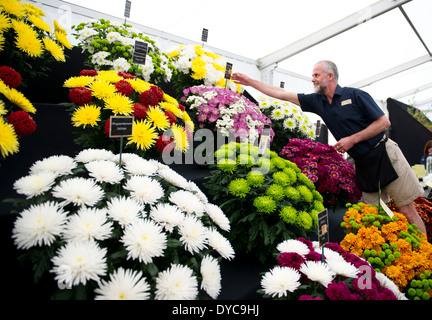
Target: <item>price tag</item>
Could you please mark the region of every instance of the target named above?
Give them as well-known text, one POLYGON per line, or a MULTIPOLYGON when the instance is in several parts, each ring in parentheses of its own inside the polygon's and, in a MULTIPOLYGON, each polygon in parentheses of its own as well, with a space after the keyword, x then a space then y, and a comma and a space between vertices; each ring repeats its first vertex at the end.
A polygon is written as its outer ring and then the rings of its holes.
POLYGON ((232 69, 233 65, 231 63, 227 62, 226 64, 225 73, 225 79, 229 80, 230 78, 231 80, 232 69))
POLYGON ((144 65, 146 61, 146 59, 148 48, 148 43, 146 42, 136 40, 135 42, 135 46, 133 56, 133 63, 135 64, 139 64, 144 65))
POLYGON ((208 38, 208 29, 204 28, 202 30, 202 34, 201 41, 206 42, 207 42, 208 38))
POLYGON ((266 148, 269 148, 270 146, 270 127, 269 125, 265 125, 262 132, 260 139, 260 141, 258 153, 262 156, 265 152, 266 148))
POLYGON ((129 18, 130 18, 131 5, 131 1, 127 0, 126 0, 125 5, 124 17, 129 18))
POLYGON ((381 198, 380 199, 380 205, 389 216, 391 218, 393 218, 394 214, 393 213, 381 198))
POLYGON ((328 209, 326 209, 318 213, 318 234, 319 246, 321 247, 327 243, 329 242, 329 237, 328 216, 328 209))
POLYGON ((321 127, 320 120, 317 120, 316 129, 316 137, 319 137, 320 135, 320 131, 321 127))
POLYGON ((282 80, 280 83, 280 88, 284 88, 285 84, 282 80))
POLYGON ((134 117, 132 116, 111 116, 110 119, 110 125, 109 136, 110 138, 125 137, 132 136, 133 132, 134 117))

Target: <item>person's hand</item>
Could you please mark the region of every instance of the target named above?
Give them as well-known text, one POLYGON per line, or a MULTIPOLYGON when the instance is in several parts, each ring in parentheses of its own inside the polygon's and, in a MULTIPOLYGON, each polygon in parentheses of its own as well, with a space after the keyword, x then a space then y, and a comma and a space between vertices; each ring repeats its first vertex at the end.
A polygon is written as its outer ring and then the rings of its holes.
POLYGON ((249 86, 252 80, 251 78, 244 74, 238 73, 233 73, 231 77, 232 80, 236 83, 242 85, 249 86))
POLYGON ((340 139, 333 147, 336 149, 337 152, 344 153, 351 149, 355 144, 354 140, 351 136, 340 139))

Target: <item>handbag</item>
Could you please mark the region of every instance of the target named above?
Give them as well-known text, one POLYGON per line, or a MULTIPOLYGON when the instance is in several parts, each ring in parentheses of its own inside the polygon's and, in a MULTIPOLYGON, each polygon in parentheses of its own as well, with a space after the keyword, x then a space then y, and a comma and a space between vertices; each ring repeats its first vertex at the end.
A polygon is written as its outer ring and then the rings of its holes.
POLYGON ((363 192, 377 192, 382 188, 386 186, 398 178, 398 175, 394 169, 386 149, 385 144, 389 137, 387 137, 383 140, 367 154, 359 158, 355 159, 356 181, 357 187, 363 192))

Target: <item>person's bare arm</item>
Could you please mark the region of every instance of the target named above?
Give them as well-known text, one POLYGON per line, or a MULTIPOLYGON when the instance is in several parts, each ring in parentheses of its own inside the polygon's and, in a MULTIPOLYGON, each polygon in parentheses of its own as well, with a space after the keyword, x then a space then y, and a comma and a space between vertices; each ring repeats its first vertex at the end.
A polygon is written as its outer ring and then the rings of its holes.
POLYGON ((354 134, 350 136, 340 139, 334 146, 336 150, 343 153, 350 149, 356 144, 374 137, 388 128, 391 124, 387 116, 383 115, 379 117, 366 128, 365 129, 354 134))
POLYGON ((266 84, 258 80, 250 78, 250 77, 244 74, 238 73, 232 73, 232 79, 236 83, 246 86, 250 86, 268 96, 281 100, 288 101, 297 105, 300 105, 297 93, 288 92, 283 89, 279 87, 266 84))

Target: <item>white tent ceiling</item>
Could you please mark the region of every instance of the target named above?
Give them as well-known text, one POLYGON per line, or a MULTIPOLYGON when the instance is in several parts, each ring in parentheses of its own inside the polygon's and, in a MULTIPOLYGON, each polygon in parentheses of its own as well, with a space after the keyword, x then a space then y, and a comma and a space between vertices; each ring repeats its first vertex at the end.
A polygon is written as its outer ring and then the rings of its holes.
MULTIPOLYGON (((270 0, 264 1, 234 0, 170 0, 144 1, 132 0, 132 9, 129 21, 194 41, 200 42, 202 28, 209 29, 208 45, 251 59, 258 60, 258 67, 277 62, 278 68, 309 77, 314 63, 323 59, 334 60, 340 69, 340 85, 361 87, 370 93, 375 99, 383 101, 390 97, 418 107, 423 110, 432 109, 432 81, 429 77, 432 73, 432 20, 430 16, 432 12, 432 0, 270 0)), ((115 0, 68 0, 67 2, 123 19, 125 1, 115 0)))

